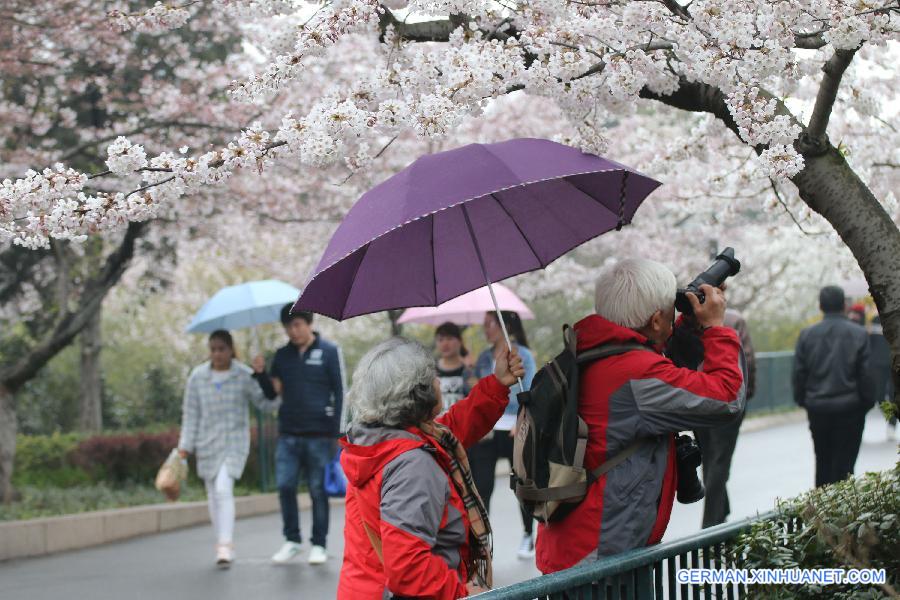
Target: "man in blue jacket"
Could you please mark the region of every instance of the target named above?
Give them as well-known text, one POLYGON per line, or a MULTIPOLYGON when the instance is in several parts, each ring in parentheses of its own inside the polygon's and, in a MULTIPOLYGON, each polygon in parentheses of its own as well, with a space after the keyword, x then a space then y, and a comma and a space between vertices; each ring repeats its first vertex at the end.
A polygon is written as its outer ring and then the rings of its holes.
POLYGON ((325 548, 329 521, 329 507, 324 485, 325 467, 335 454, 343 400, 343 360, 338 346, 324 339, 312 329, 313 314, 302 311, 291 313, 292 304, 282 308, 281 320, 290 342, 276 351, 270 371, 270 379, 263 373, 256 376, 267 397, 281 395, 282 399, 278 415, 279 431, 276 452, 276 478, 282 514, 285 543, 271 559, 276 563, 287 563, 301 551, 301 542, 297 495, 298 477, 301 469, 306 471, 313 512, 311 547, 308 559, 309 564, 322 564, 328 559, 325 548))

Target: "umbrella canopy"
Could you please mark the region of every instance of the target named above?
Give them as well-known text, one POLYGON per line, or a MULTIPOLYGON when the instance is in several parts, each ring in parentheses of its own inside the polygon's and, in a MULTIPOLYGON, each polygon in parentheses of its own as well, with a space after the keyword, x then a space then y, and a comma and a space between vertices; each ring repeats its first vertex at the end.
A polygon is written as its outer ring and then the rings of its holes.
POLYGON ((286 304, 295 300, 299 293, 298 289, 286 283, 276 280, 263 280, 226 287, 220 290, 197 312, 186 330, 193 333, 210 332, 220 329, 233 330, 278 321, 282 307, 286 304))
POLYGON ((512 311, 517 313, 521 319, 533 319, 534 315, 525 303, 509 288, 496 282, 492 286, 497 302, 497 307, 493 304, 491 294, 487 286, 472 291, 450 300, 436 307, 416 307, 408 309, 401 315, 397 322, 401 324, 406 323, 421 323, 437 326, 448 321, 461 325, 473 325, 482 323, 486 312, 494 310, 498 307, 501 311, 512 311))
POLYGON ((660 183, 621 164, 548 140, 519 139, 493 144, 475 144, 419 158, 408 167, 364 194, 339 226, 293 308, 317 312, 339 320, 383 310, 421 306, 435 306, 486 284, 541 268, 585 241, 629 223, 640 204, 660 183))

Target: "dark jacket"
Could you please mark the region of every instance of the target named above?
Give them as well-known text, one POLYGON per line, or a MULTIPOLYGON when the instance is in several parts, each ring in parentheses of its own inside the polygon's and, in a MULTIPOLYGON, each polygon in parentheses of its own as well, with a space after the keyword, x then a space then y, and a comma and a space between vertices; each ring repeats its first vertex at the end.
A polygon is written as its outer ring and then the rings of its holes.
POLYGON ((314 342, 301 356, 299 349, 292 342, 277 350, 272 364, 271 375, 280 379, 282 386, 282 403, 278 412, 279 434, 335 436, 339 433, 341 412, 343 400, 343 361, 339 347, 316 334, 314 342))
POLYGON ((855 409, 866 409, 871 407, 874 399, 868 375, 870 351, 867 333, 863 327, 851 321, 841 314, 826 314, 822 321, 801 331, 796 347, 793 371, 793 390, 795 402, 810 412, 825 413, 844 412, 855 409))
MULTIPOLYGON (((731 422, 743 412, 745 400, 741 347, 736 332, 726 327, 711 327, 701 334, 706 357, 701 372, 675 366, 672 361, 658 353, 637 350, 592 363, 582 371, 579 393, 579 413, 588 426, 588 442, 584 461, 587 469, 592 470, 618 454, 638 438, 653 440, 592 484, 584 501, 562 520, 540 525, 536 545, 536 563, 539 570, 549 573, 572 567, 582 561, 589 561, 659 542, 665 532, 674 502, 677 484, 673 432, 731 422)), ((579 352, 608 343, 646 343, 647 339, 636 331, 619 326, 597 315, 592 315, 575 324, 579 352)))

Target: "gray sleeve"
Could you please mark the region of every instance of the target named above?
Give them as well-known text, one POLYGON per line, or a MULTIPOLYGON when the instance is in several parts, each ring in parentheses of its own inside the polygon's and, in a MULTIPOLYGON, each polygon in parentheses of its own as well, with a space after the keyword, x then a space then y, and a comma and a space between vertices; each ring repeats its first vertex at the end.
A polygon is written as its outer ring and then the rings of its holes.
POLYGON ((419 449, 413 449, 402 454, 391 461, 384 469, 382 481, 380 510, 382 520, 424 541, 430 546, 434 547, 450 490, 447 478, 433 457, 426 451, 419 449))

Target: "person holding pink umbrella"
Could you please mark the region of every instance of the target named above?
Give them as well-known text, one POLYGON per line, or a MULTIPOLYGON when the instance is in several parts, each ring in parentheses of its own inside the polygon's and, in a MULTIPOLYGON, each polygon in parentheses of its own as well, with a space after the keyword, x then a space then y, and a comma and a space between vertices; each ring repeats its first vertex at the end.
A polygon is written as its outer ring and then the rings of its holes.
MULTIPOLYGON (((512 467, 513 437, 518 409, 517 393, 529 389, 536 370, 535 360, 528 346, 527 336, 520 316, 515 312, 503 310, 501 314, 511 342, 521 358, 525 372, 521 382, 522 389, 519 385, 513 386, 510 391, 508 404, 503 415, 495 425, 493 431, 480 442, 468 450, 468 455, 474 482, 486 506, 490 511, 490 500, 494 487, 497 461, 502 458, 507 459, 512 467)), ((490 346, 479 355, 475 369, 475 378, 480 378, 494 371, 497 353, 505 351, 507 346, 501 325, 495 312, 486 312, 484 316, 484 335, 490 346)), ((518 553, 519 558, 526 559, 534 556, 533 518, 523 512, 522 516, 524 529, 524 534, 518 553)))

